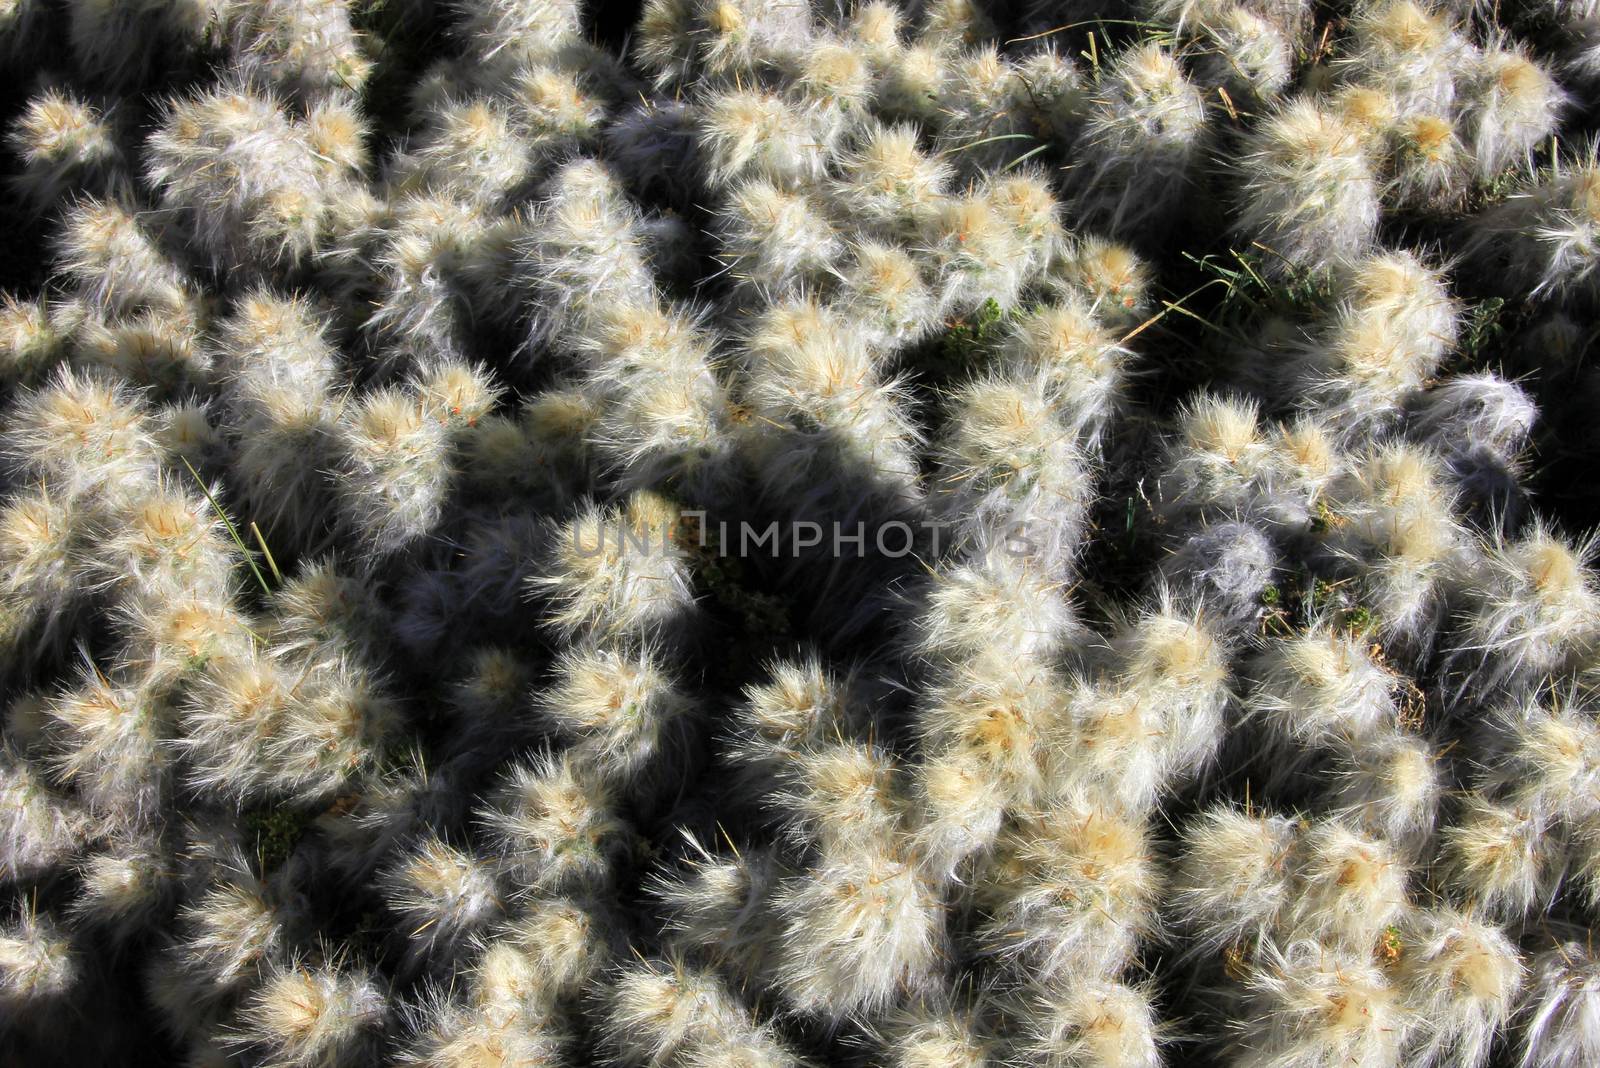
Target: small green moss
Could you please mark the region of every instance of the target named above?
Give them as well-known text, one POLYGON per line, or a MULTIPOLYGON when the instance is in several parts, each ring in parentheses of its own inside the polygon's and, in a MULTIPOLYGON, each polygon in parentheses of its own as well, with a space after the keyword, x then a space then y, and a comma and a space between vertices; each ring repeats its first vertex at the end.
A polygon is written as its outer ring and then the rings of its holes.
POLYGON ((923 362, 931 377, 938 381, 955 381, 967 377, 987 361, 1002 331, 1002 323, 1009 317, 1005 311, 992 297, 971 315, 951 321, 933 349, 925 353, 923 362))
POLYGON ((1380 962, 1386 965, 1393 965, 1398 963, 1404 955, 1404 943, 1401 933, 1395 925, 1388 925, 1379 939, 1378 954, 1380 962))
POLYGON ((1276 583, 1267 583, 1259 593, 1259 601, 1264 610, 1260 622, 1260 630, 1263 635, 1282 637, 1295 633, 1294 616, 1298 601, 1291 586, 1288 591, 1276 583))
POLYGON ((1006 333, 1006 325, 1017 311, 1004 308, 992 298, 970 314, 947 320, 942 331, 906 352, 902 364, 924 384, 936 390, 969 381, 991 360, 998 345, 1006 333))
POLYGON ((1370 630, 1375 622, 1375 618, 1369 609, 1361 605, 1355 605, 1345 612, 1343 620, 1345 628, 1358 633, 1364 633, 1370 630))
POLYGON ((695 570, 698 580, 713 601, 737 618, 744 634, 756 639, 780 639, 791 634, 790 615, 792 604, 789 599, 751 589, 741 560, 722 552, 718 531, 715 526, 706 526, 703 535, 697 521, 686 519, 683 543, 698 554, 695 570))
POLYGON ((1487 205, 1506 199, 1526 185, 1527 179, 1518 169, 1512 168, 1503 171, 1493 177, 1484 189, 1482 199, 1487 205))
POLYGON ((789 633, 789 602, 784 597, 752 591, 743 585, 726 560, 718 559, 711 564, 706 575, 706 584, 714 599, 734 613, 740 620, 747 634, 771 638, 781 637, 789 633))
POLYGON ((1506 331, 1504 319, 1505 301, 1498 297, 1490 297, 1472 306, 1464 324, 1459 348, 1463 356, 1470 360, 1476 360, 1502 338, 1506 331))
POLYGON ((283 864, 299 841, 314 818, 313 814, 287 807, 249 809, 243 813, 242 820, 245 831, 254 838, 257 858, 263 875, 275 870, 283 864))
POLYGON ((1313 533, 1322 534, 1339 525, 1339 520, 1337 516, 1326 502, 1318 499, 1314 506, 1310 521, 1310 526, 1313 533))
POLYGON ((1212 317, 1215 322, 1241 324, 1259 321, 1262 316, 1277 316, 1297 321, 1316 316, 1332 299, 1332 283, 1328 273, 1297 268, 1286 269, 1277 256, 1263 250, 1253 248, 1248 250, 1232 249, 1224 256, 1213 254, 1200 258, 1184 253, 1185 258, 1218 283, 1225 286, 1212 317))

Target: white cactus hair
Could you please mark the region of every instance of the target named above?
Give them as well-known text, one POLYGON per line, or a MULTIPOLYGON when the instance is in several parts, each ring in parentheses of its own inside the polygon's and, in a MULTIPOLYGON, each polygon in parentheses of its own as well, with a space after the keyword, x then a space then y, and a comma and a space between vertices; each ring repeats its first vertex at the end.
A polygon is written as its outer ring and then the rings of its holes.
POLYGON ((387 614, 370 580, 349 569, 336 557, 323 557, 305 562, 296 574, 288 578, 273 592, 268 617, 271 635, 270 650, 280 661, 318 661, 348 653, 371 654, 380 647, 387 614))
POLYGON ((313 105, 325 99, 358 92, 373 68, 352 25, 350 6, 340 0, 273 0, 261 5, 230 3, 220 5, 224 25, 240 76, 256 85, 276 90, 305 105, 313 105))
POLYGON ((1192 776, 1206 769, 1222 737, 1227 710, 1234 699, 1229 664, 1231 648, 1215 621, 1202 606, 1183 609, 1169 589, 1158 585, 1154 598, 1134 616, 1122 621, 1112 636, 1111 645, 1118 656, 1120 684, 1163 709, 1164 724, 1159 743, 1170 771, 1177 776, 1192 776))
POLYGON ((1449 1063, 1475 1068, 1489 1060, 1497 1032, 1516 1009, 1527 971, 1517 948, 1498 926, 1447 908, 1416 911, 1400 928, 1403 947, 1400 963, 1400 986, 1421 1022, 1406 1057, 1418 1065, 1449 1063))
POLYGON ((35 385, 67 357, 67 347, 74 328, 88 313, 87 307, 78 299, 41 297, 33 299, 23 299, 12 293, 0 293, 0 380, 19 385, 35 385))
POLYGON ((1189 81, 1175 57, 1154 43, 1121 52, 1109 67, 1079 142, 1083 157, 1072 177, 1076 193, 1071 208, 1085 226, 1125 239, 1145 237, 1153 241, 1163 235, 1188 183, 1192 180, 1192 168, 1204 150, 1205 112, 1201 92, 1189 81))
POLYGON ((1155 907, 1165 883, 1145 821, 1099 801, 1085 790, 1076 789, 1019 819, 1017 827, 1002 835, 998 850, 1017 872, 985 892, 993 897, 981 935, 992 952, 1041 978, 1114 976, 1127 966, 1139 940, 1157 932, 1159 919, 1155 907))
POLYGON ((792 192, 757 178, 732 188, 719 222, 720 256, 732 278, 743 286, 758 288, 766 299, 776 299, 814 288, 829 266, 840 257, 843 247, 837 233, 817 204, 803 192, 792 192))
POLYGON ((783 187, 811 184, 822 177, 826 161, 823 144, 816 129, 803 110, 773 95, 751 90, 735 90, 713 96, 703 109, 698 144, 708 183, 714 187, 729 187, 739 178, 761 178, 783 187))
POLYGON ((1133 355, 1109 330, 1090 301, 1072 292, 1063 300, 1042 305, 1014 318, 1001 356, 1015 373, 1040 375, 1061 419, 1076 432, 1085 448, 1094 449, 1120 407, 1133 355))
MULTIPOLYGON (((571 1004, 590 988, 612 961, 612 918, 602 907, 565 897, 551 897, 528 902, 518 917, 495 932, 489 952, 499 951, 508 960, 515 960, 515 981, 505 984, 517 1002, 533 1011, 547 1010, 571 1004)), ((480 988, 493 986, 489 969, 481 964, 475 979, 480 988)))
POLYGON ((1340 945, 1356 950, 1374 945, 1385 928, 1401 916, 1407 905, 1408 866, 1391 843, 1362 833, 1337 820, 1316 821, 1300 838, 1293 862, 1296 892, 1283 924, 1291 939, 1310 939, 1324 945, 1340 945))
POLYGON ((168 103, 161 126, 146 144, 146 177, 160 190, 162 207, 181 215, 214 266, 246 273, 255 269, 256 256, 273 266, 298 264, 311 254, 336 176, 322 163, 303 126, 291 120, 274 97, 239 86, 225 87, 168 103))
POLYGON ((840 176, 829 185, 829 197, 840 213, 850 215, 864 230, 885 238, 914 236, 925 214, 949 191, 953 170, 947 161, 920 151, 916 128, 908 124, 873 124, 856 133, 839 162, 840 176))
POLYGON ((42 772, 9 745, 0 749, 0 800, 4 801, 6 816, 0 840, 0 873, 9 881, 24 883, 49 874, 69 862, 88 836, 91 823, 73 800, 52 789, 42 772))
POLYGON ((146 483, 156 474, 159 454, 146 409, 132 390, 115 380, 63 366, 45 386, 18 396, 8 413, 5 456, 14 479, 42 482, 63 502, 70 502, 84 494, 103 493, 114 498, 146 483))
POLYGON ((1273 475, 1273 450, 1261 424, 1259 405, 1247 399, 1205 392, 1190 400, 1179 414, 1176 431, 1164 449, 1161 479, 1156 489, 1158 507, 1173 518, 1201 517, 1238 518, 1260 503, 1273 475))
POLYGON ((1271 537, 1258 524, 1224 521, 1206 524, 1183 540, 1180 546, 1163 562, 1158 577, 1164 595, 1209 616, 1210 625, 1223 633, 1236 632, 1257 624, 1264 614, 1263 597, 1272 584, 1281 560, 1271 537))
POLYGON ((1563 33, 1567 40, 1567 45, 1562 51, 1560 68, 1580 85, 1593 85, 1600 74, 1600 49, 1596 48, 1597 38, 1600 34, 1600 21, 1592 17, 1569 18, 1563 26, 1563 33))
POLYGON ((1091 234, 1078 236, 1061 259, 1054 263, 1045 279, 1046 285, 1055 285, 1088 298, 1092 311, 1111 330, 1126 330, 1142 323, 1148 314, 1151 282, 1151 266, 1129 246, 1091 234))
POLYGON ((1068 143, 1076 136, 1084 119, 1090 93, 1087 81, 1077 64, 1068 56, 1049 44, 1048 40, 1017 58, 1018 78, 1032 90, 1023 102, 1038 132, 1068 143))
POLYGON ((1064 251, 1068 243, 1068 235, 1061 220, 1061 211, 1048 173, 1035 168, 1024 168, 986 177, 978 187, 1020 241, 1025 255, 1025 267, 1032 278, 1064 251))
POLYGON ((568 44, 577 37, 579 28, 578 6, 566 0, 491 0, 486 3, 461 3, 456 6, 461 20, 453 30, 475 58, 482 64, 520 67, 549 60, 552 52, 568 44))
POLYGON ((544 298, 532 322, 533 340, 540 343, 585 336, 594 317, 615 305, 646 304, 655 300, 655 286, 642 243, 637 212, 610 171, 596 160, 579 158, 560 166, 544 183, 544 197, 531 217, 516 251, 518 271, 527 287, 544 298))
POLYGON ((451 1068, 480 1061, 535 1064, 556 1062, 560 1055, 560 1035, 551 1028, 534 1025, 520 1015, 497 1012, 433 987, 415 1001, 401 1003, 401 1014, 406 1028, 403 1048, 396 1053, 396 1062, 411 1068, 451 1068))
POLYGON ((689 579, 689 555, 680 540, 680 511, 669 499, 644 491, 632 494, 618 506, 602 509, 591 504, 571 520, 551 530, 545 568, 528 580, 529 591, 549 598, 549 625, 567 635, 649 636, 688 616, 695 601, 689 579))
POLYGON ((733 759, 760 763, 792 759, 808 748, 830 737, 839 737, 852 727, 852 674, 825 662, 814 649, 800 656, 776 660, 766 664, 762 681, 746 686, 735 712, 734 738, 729 752, 733 759))
POLYGON ((232 994, 249 988, 265 969, 288 959, 291 913, 274 900, 269 891, 250 875, 242 872, 235 881, 218 881, 196 893, 177 913, 177 935, 164 958, 158 958, 148 985, 153 997, 177 1030, 192 1030, 232 994))
POLYGON ((615 876, 615 868, 632 845, 630 827, 615 813, 613 788, 590 767, 565 755, 540 757, 513 765, 491 805, 478 816, 498 850, 498 864, 521 886, 553 891, 605 888, 615 876))
POLYGON ((1469 61, 1473 65, 1464 90, 1466 97, 1463 123, 1479 180, 1488 180, 1528 156, 1529 151, 1556 128, 1559 115, 1568 103, 1567 95, 1550 71, 1516 47, 1491 46, 1469 61))
POLYGON ((1398 711, 1395 675, 1373 659, 1366 644, 1351 634, 1323 623, 1300 634, 1273 641, 1260 654, 1254 674, 1255 687, 1245 701, 1251 716, 1258 718, 1271 736, 1299 746, 1352 746, 1395 722, 1398 711))
POLYGON ((362 1064, 379 1039, 387 1010, 385 995, 362 970, 325 966, 314 967, 299 961, 274 969, 246 999, 234 1042, 263 1052, 268 1063, 286 1066, 336 1066, 362 1064))
POLYGON ((1369 1066, 1398 1063, 1409 1032, 1415 1026, 1414 1017, 1380 967, 1366 953, 1329 948, 1314 941, 1294 941, 1286 944, 1264 943, 1249 969, 1240 1014, 1232 1023, 1238 1032, 1236 1064, 1253 1068, 1275 1065, 1298 1068, 1335 1063, 1369 1066))
POLYGON ((1236 163, 1240 178, 1237 229, 1241 236, 1265 246, 1272 254, 1266 260, 1267 269, 1280 273, 1289 268, 1324 269, 1364 251, 1374 240, 1379 214, 1379 186, 1357 126, 1311 99, 1292 99, 1264 121, 1252 135, 1247 153, 1236 163))
POLYGON ((83 963, 48 915, 41 915, 30 907, 24 907, 0 929, 0 1003, 19 1018, 27 1014, 47 1011, 51 1001, 68 994, 80 980, 83 963))
POLYGON ((183 316, 191 315, 192 283, 164 252, 134 209, 120 200, 83 197, 70 206, 63 216, 56 243, 58 267, 77 294, 98 309, 117 314, 148 308, 183 316))
POLYGON ((1537 907, 1547 905, 1554 896, 1560 880, 1563 855, 1550 835, 1550 816, 1498 803, 1479 794, 1468 794, 1452 822, 1441 830, 1441 862, 1447 886, 1468 906, 1509 921, 1519 919, 1537 907))
POLYGON ((898 856, 872 844, 858 852, 842 851, 823 857, 817 868, 789 881, 775 896, 774 906, 782 916, 783 938, 774 970, 775 983, 796 1011, 836 1022, 857 1013, 878 1013, 900 998, 929 990, 942 974, 945 948, 943 903, 937 887, 913 857, 898 856))
POLYGON ((352 534, 376 554, 395 553, 427 536, 440 520, 447 486, 455 472, 446 423, 431 415, 422 399, 410 391, 388 386, 365 395, 337 429, 337 464, 344 476, 339 482, 341 511, 352 534))
POLYGON ((1234 944, 1254 945, 1273 932, 1293 899, 1292 857, 1297 845, 1298 829, 1293 819, 1217 805, 1194 816, 1182 831, 1182 853, 1175 869, 1171 893, 1173 913, 1193 938, 1196 951, 1221 949, 1234 944))
POLYGON ((953 883, 967 867, 982 863, 997 842, 1014 793, 1009 784, 975 753, 954 747, 928 755, 917 768, 912 786, 921 813, 916 830, 917 846, 932 874, 953 883))
POLYGON ((49 89, 31 98, 6 139, 24 162, 24 172, 16 179, 20 192, 40 211, 52 210, 62 203, 70 192, 82 191, 101 197, 125 195, 130 181, 109 118, 91 104, 59 90, 49 89))
POLYGON ((1169 745, 1167 736, 1178 724, 1179 716, 1140 688, 1119 682, 1090 683, 1075 678, 1068 686, 1066 720, 1050 739, 1052 789, 1056 791, 1078 788, 1117 807, 1133 812, 1148 811, 1171 785, 1173 756, 1188 745, 1169 745))
POLYGON ((699 970, 676 958, 640 961, 622 967, 606 993, 602 1032, 621 1063, 644 1065, 675 1063, 716 1063, 718 1055, 728 1056, 731 1063, 754 1063, 787 1066, 799 1063, 784 1047, 769 1025, 758 1022, 714 974, 699 970), (742 1062, 734 1059, 738 1050, 751 1058, 742 1062))
POLYGON ((445 193, 399 191, 381 219, 360 223, 349 240, 362 246, 348 252, 342 248, 328 256, 337 269, 345 269, 344 258, 365 274, 362 287, 353 294, 371 309, 358 320, 366 341, 382 372, 416 370, 436 360, 452 358, 459 351, 467 331, 466 317, 470 306, 463 293, 471 279, 472 255, 492 239, 484 207, 445 193))
POLYGON ((895 62, 886 64, 879 72, 876 105, 885 118, 895 121, 909 121, 933 126, 943 121, 941 101, 947 97, 947 89, 951 76, 943 61, 944 53, 933 44, 918 41, 896 51, 895 62))
POLYGON ((1302 363, 1297 377, 1310 402, 1329 414, 1333 427, 1350 433, 1398 416, 1400 398, 1419 389, 1432 376, 1456 340, 1458 310, 1440 273, 1409 251, 1372 253, 1344 267, 1337 273, 1338 310, 1325 327, 1314 333, 1299 356, 1302 363))
POLYGON ((332 492, 325 474, 333 467, 337 425, 325 404, 341 396, 336 351, 309 301, 299 296, 283 297, 261 288, 238 298, 232 314, 217 325, 218 375, 222 380, 222 404, 241 432, 232 467, 243 504, 274 537, 310 546, 322 536, 332 492))
POLYGON ((919 727, 925 753, 949 753, 969 758, 1002 788, 1005 796, 1014 801, 1030 804, 1040 796, 1046 781, 1047 741, 1058 722, 1065 697, 1064 688, 1047 663, 1012 655, 1009 650, 988 650, 965 654, 927 695, 919 727))
POLYGON ((1438 750, 1425 738, 1398 730, 1381 731, 1336 759, 1329 800, 1335 812, 1370 834, 1391 842, 1415 856, 1433 836, 1444 790, 1438 750))
POLYGON ((270 786, 275 793, 306 801, 330 797, 379 764, 383 749, 401 721, 383 680, 347 657, 326 663, 300 680, 302 687, 297 699, 289 704, 278 734, 264 747, 270 786))
POLYGON ((947 1005, 943 1000, 915 1002, 889 1015, 886 1021, 874 1028, 871 1040, 889 1068, 981 1068, 999 1054, 999 1044, 985 1029, 980 1019, 986 1007, 984 998, 979 996, 947 1005))
POLYGON ((607 113, 603 101, 586 91, 586 85, 573 75, 554 67, 537 66, 518 73, 515 84, 516 92, 512 102, 513 112, 525 127, 536 161, 558 160, 592 146, 600 138, 607 113))
MULTIPOLYGON (((889 509, 905 506, 920 497, 914 451, 922 436, 904 408, 904 382, 882 373, 862 331, 830 311, 815 315, 806 303, 778 306, 757 322, 745 345, 751 374, 742 399, 762 425, 775 431, 757 440, 746 434, 762 488, 772 499, 790 501, 801 499, 831 503, 852 483, 859 483, 873 502, 889 509), (803 344, 795 345, 787 339, 808 328, 816 333, 803 344)), ((845 507, 864 505, 860 500, 843 503, 845 507)))
POLYGON ((684 743, 684 720, 692 706, 653 650, 594 646, 569 648, 559 659, 554 685, 540 695, 537 705, 542 716, 573 743, 566 753, 610 781, 636 784, 648 777, 652 763, 673 761, 684 743))
POLYGON ((1273 100, 1289 87, 1291 80, 1294 42, 1288 34, 1263 14, 1243 3, 1222 3, 1199 19, 1190 49, 1194 52, 1195 81, 1203 86, 1221 86, 1231 99, 1246 105, 1273 100))
POLYGON ((1580 942, 1566 942, 1543 949, 1532 958, 1529 967, 1530 977, 1519 1013, 1521 1027, 1519 1064, 1528 1068, 1554 1068, 1558 1065, 1583 1062, 1600 1055, 1600 1033, 1596 1024, 1596 965, 1591 950, 1580 942))
POLYGON ((1041 381, 994 379, 973 381, 951 398, 946 431, 938 446, 939 474, 934 502, 952 516, 955 538, 984 546, 1020 530, 1034 547, 1041 567, 1058 573, 1079 541, 1089 502, 1090 478, 1070 429, 1054 420, 1051 403, 1041 381))
POLYGON ((507 195, 524 179, 529 167, 533 147, 516 128, 511 116, 504 108, 484 99, 447 100, 431 109, 421 131, 406 152, 393 158, 389 180, 396 190, 444 194, 463 201, 494 204, 507 195))
POLYGON ((1583 700, 1570 694, 1550 694, 1502 706, 1486 714, 1478 783, 1484 792, 1517 807, 1533 810, 1548 818, 1575 823, 1592 817, 1600 804, 1600 734, 1583 700))
POLYGON ((0 509, 0 557, 9 573, 0 587, 0 603, 5 620, 3 640, 7 660, 30 652, 38 654, 61 647, 73 624, 80 599, 75 583, 84 523, 80 511, 42 491, 12 495, 0 509))
POLYGON ((777 936, 769 906, 780 879, 790 873, 773 849, 738 848, 729 842, 730 853, 713 853, 693 835, 685 831, 685 861, 680 868, 655 876, 649 887, 669 912, 664 932, 669 950, 691 960, 707 960, 742 984, 758 982, 770 972, 777 936))
POLYGON ((428 836, 405 851, 379 876, 386 905, 399 920, 407 939, 407 955, 412 965, 444 966, 469 946, 471 938, 500 916, 504 909, 503 893, 492 865, 470 853, 454 847, 437 837, 428 836))
POLYGON ((1470 179, 1472 164, 1450 118, 1444 115, 1423 113, 1401 117, 1389 131, 1391 150, 1387 159, 1387 179, 1384 190, 1386 202, 1401 210, 1436 211, 1447 210, 1461 201, 1470 179))
POLYGON ((1592 906, 1600 897, 1600 847, 1600 832, 1594 820, 1580 821, 1572 830, 1568 848, 1569 859, 1568 892, 1576 894, 1578 899, 1592 906))
MULTIPOLYGON (((937 93, 941 139, 947 152, 969 171, 981 166, 999 168, 1018 161, 1026 152, 1024 139, 1029 127, 1026 105, 1028 86, 1015 64, 992 44, 982 44, 947 57, 937 93)), ((972 4, 959 3, 969 11, 976 9, 972 4)))
POLYGON ((0 0, 1 233, 14 238, 0 264, 0 909, 0 1064, 163 1062, 199 1068, 759 1068, 1562 1067, 1600 1062, 1600 967, 1585 925, 1600 916, 1600 572, 1596 572, 1600 273, 1600 0, 973 0, 413 0, 0 0))
POLYGON ((265 762, 265 746, 280 729, 290 704, 295 677, 273 659, 251 653, 217 660, 193 682, 189 702, 180 711, 181 736, 171 743, 183 760, 191 787, 202 792, 236 799, 259 794, 265 787, 268 771, 265 762))
POLYGON ((1483 444, 1505 455, 1514 456, 1526 442, 1538 416, 1537 405, 1523 388, 1491 372, 1452 376, 1424 392, 1408 415, 1407 428, 1409 433, 1442 449, 1459 448, 1462 440, 1472 444, 1483 444))
POLYGON ((1344 519, 1328 542, 1336 557, 1358 563, 1354 574, 1359 601, 1375 615, 1377 631, 1391 651, 1429 653, 1445 619, 1448 593, 1454 589, 1458 565, 1468 543, 1465 530, 1453 514, 1453 499, 1436 454, 1400 442, 1365 451, 1331 487, 1327 499, 1330 511, 1344 519))
POLYGON ((1001 545, 992 544, 964 559, 936 569, 908 595, 914 602, 910 639, 913 650, 935 662, 994 649, 1009 649, 1022 658, 1042 658, 1077 640, 1083 630, 1056 574, 1030 554, 1014 554, 1001 545))
POLYGON ((144 826, 155 820, 172 786, 172 768, 163 748, 171 728, 172 712, 164 693, 140 680, 109 679, 91 660, 81 669, 78 685, 58 695, 47 708, 57 751, 53 761, 56 775, 73 786, 92 813, 122 826, 144 826))
POLYGON ((117 943, 135 940, 145 935, 168 915, 178 888, 176 864, 158 839, 130 836, 86 857, 79 867, 85 893, 72 904, 71 915, 75 921, 105 932, 117 943))
POLYGON ((870 343, 888 349, 904 347, 924 339, 936 324, 935 296, 914 257, 896 246, 872 241, 862 241, 851 245, 850 260, 835 300, 851 318, 861 323, 870 343))
POLYGON ((1373 83, 1394 95, 1402 110, 1428 109, 1445 110, 1453 104, 1455 93, 1455 64, 1468 57, 1470 45, 1454 30, 1448 15, 1411 0, 1392 0, 1363 9, 1354 20, 1354 49, 1337 64, 1340 75, 1348 81, 1373 83))
POLYGON ((1157 1017, 1151 991, 1114 980, 1075 976, 1061 983, 1024 993, 1026 1029, 1017 1044, 1031 1063, 1056 1068, 1102 1065, 1108 1068, 1157 1068, 1164 1063, 1161 1047, 1165 1033, 1157 1017))
POLYGON ((1596 291, 1596 260, 1587 250, 1592 247, 1596 226, 1600 224, 1600 173, 1593 144, 1568 158, 1558 157, 1550 168, 1507 198, 1487 206, 1471 223, 1473 229, 1463 254, 1486 277, 1498 279, 1500 286, 1515 286, 1537 299, 1558 301, 1591 299, 1596 291))
POLYGON ((1498 537, 1482 555, 1480 565, 1467 575, 1463 593, 1464 611, 1450 655, 1460 674, 1462 686, 1477 692, 1497 685, 1518 685, 1535 676, 1560 668, 1590 642, 1600 619, 1600 591, 1588 563, 1595 550, 1590 539, 1572 543, 1538 521, 1521 538, 1498 537))
POLYGON ((1026 241, 1006 219, 980 188, 966 193, 943 198, 930 210, 923 229, 922 244, 940 296, 940 307, 945 313, 959 315, 974 312, 991 300, 1002 308, 1014 306, 1028 279, 1029 249, 1026 241))

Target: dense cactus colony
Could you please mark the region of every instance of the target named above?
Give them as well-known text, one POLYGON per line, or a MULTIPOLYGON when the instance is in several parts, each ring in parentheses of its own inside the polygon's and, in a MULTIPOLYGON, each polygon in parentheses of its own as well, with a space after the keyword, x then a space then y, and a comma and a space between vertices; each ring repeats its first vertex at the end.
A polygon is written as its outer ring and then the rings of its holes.
POLYGON ((0 361, 0 1062, 23 1065, 795 1068, 836 1064, 912 1068, 1360 1068, 1600 1065, 1600 577, 1594 569, 1600 375, 1586 361, 1600 289, 1600 183, 1590 106, 1600 78, 1600 7, 1584 0, 1060 1, 649 0, 630 11, 560 0, 0 0, 6 202, 0 361))

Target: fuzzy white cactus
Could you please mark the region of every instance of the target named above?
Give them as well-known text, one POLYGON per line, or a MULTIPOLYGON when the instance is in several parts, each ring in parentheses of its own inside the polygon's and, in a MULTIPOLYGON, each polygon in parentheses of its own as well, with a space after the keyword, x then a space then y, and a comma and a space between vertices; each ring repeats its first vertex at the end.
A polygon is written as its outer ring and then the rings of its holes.
POLYGON ((155 1061, 290 1068, 553 1066, 589 1060, 651 1068, 1122 1066, 1225 1062, 1240 1068, 1550 1065, 1596 1060, 1584 924, 1600 900, 1600 590, 1593 573, 1587 316, 1596 296, 1600 179, 1579 101, 1600 70, 1595 0, 1505 8, 1462 0, 1150 0, 1130 15, 1098 1, 646 0, 633 26, 569 0, 0 0, 0 56, 15 83, 0 324, 0 876, 12 907, 0 949, 0 1061, 126 1059, 133 1034, 155 1061))

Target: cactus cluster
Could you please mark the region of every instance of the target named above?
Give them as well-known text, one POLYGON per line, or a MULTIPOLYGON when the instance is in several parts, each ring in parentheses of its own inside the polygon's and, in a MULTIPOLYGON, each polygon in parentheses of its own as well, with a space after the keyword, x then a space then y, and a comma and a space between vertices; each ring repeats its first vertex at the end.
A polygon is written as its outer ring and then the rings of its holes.
POLYGON ((489 1068, 1034 1068, 1555 1068, 1600 1059, 1600 594, 1594 314, 1600 309, 1599 8, 1592 0, 851 0, 0 0, 5 258, 0 267, 0 1062, 10 1065, 489 1068))

